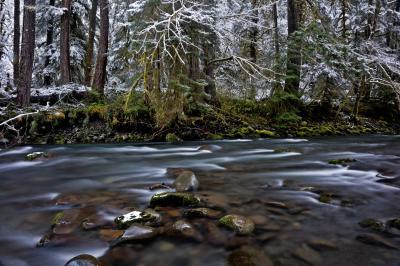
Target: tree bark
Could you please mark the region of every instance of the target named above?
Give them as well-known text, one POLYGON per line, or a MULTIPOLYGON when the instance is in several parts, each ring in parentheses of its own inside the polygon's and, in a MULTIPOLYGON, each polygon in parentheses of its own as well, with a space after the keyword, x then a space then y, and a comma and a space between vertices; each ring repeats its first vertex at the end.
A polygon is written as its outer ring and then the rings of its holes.
POLYGON ((14 85, 17 85, 19 77, 19 73, 20 53, 20 4, 20 0, 14 0, 14 28, 13 49, 13 73, 14 71, 13 77, 14 81, 14 85))
POLYGON ((31 88, 33 67, 34 57, 35 39, 36 9, 36 0, 25 0, 24 3, 23 31, 22 36, 21 57, 20 68, 20 77, 18 82, 17 91, 17 104, 24 107, 30 105, 30 94, 31 88))
POLYGON ((106 72, 108 52, 109 24, 109 5, 108 0, 100 0, 100 18, 101 16, 100 25, 100 33, 99 48, 96 63, 96 67, 92 86, 94 90, 98 92, 100 95, 104 95, 104 90, 106 79, 106 72))
POLYGON ((299 30, 300 24, 301 10, 300 10, 298 0, 288 0, 287 4, 288 12, 288 37, 289 41, 287 55, 287 65, 286 80, 285 91, 289 93, 293 93, 297 94, 299 91, 300 78, 301 56, 299 49, 299 46, 293 38, 294 33, 299 30))
POLYGON ((71 0, 62 0, 62 6, 64 9, 63 15, 61 17, 61 25, 60 48, 60 62, 61 84, 66 84, 71 81, 70 60, 70 30, 71 4, 71 0))
MULTIPOLYGON (((50 46, 52 45, 54 37, 54 22, 53 18, 50 18, 49 22, 48 20, 48 25, 46 37, 46 45, 47 49, 52 49, 50 46)), ((51 76, 49 74, 45 74, 44 79, 44 85, 48 86, 51 84, 52 80, 51 76)), ((45 59, 45 63, 44 64, 45 68, 49 66, 51 58, 51 55, 47 55, 45 59)), ((55 0, 50 0, 49 2, 49 6, 54 7, 55 5, 55 0)), ((53 53, 53 51, 50 52, 53 53)))
POLYGON ((85 77, 85 84, 89 87, 91 82, 92 76, 93 61, 94 45, 95 34, 96 24, 96 17, 98 4, 98 0, 92 0, 92 5, 89 18, 89 30, 87 46, 85 57, 84 67, 85 77))

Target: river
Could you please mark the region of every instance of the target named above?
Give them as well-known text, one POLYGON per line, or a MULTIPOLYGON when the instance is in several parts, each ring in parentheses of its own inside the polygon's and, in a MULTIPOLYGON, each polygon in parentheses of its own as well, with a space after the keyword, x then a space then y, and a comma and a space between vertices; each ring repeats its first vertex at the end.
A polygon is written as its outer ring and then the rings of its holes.
POLYGON ((98 258, 106 265, 227 265, 227 259, 231 253, 244 246, 256 251, 258 258, 269 258, 274 265, 400 265, 400 230, 390 225, 392 220, 400 217, 400 136, 368 136, 364 137, 339 137, 308 139, 279 139, 237 140, 206 142, 186 142, 178 144, 153 143, 125 145, 24 146, 0 151, 0 266, 38 265, 61 266, 77 254, 89 254, 98 258), (192 224, 200 236, 195 239, 187 239, 170 234, 161 234, 145 242, 125 244, 111 247, 109 238, 114 218, 130 209, 146 209, 152 195, 161 191, 148 190, 150 186, 161 183, 172 184, 171 172, 180 168, 191 169, 201 184, 197 195, 208 199, 210 207, 226 214, 238 214, 250 218, 255 224, 255 230, 249 236, 238 236, 219 226, 216 219, 193 219, 182 218, 182 209, 159 209, 169 222, 184 219, 192 224), (66 211, 72 217, 68 229, 53 235, 46 245, 38 247, 39 241, 50 231, 55 214, 66 211), (33 152, 48 152, 52 157, 28 162, 24 156, 33 152), (82 229, 81 222, 90 219, 100 224, 97 228, 82 229), (381 227, 359 224, 367 219, 374 219, 381 227), (352 159, 342 164, 329 164, 333 159, 352 159))

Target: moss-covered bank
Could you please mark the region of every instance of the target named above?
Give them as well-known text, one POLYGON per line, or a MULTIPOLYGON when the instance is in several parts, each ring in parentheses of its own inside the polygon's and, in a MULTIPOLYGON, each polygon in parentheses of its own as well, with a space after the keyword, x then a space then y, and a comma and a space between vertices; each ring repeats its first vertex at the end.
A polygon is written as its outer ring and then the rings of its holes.
MULTIPOLYGON (((61 108, 42 112, 22 118, 13 122, 13 125, 17 131, 4 127, 0 133, 3 144, 10 146, 17 144, 61 144, 84 143, 116 143, 158 141, 178 142, 184 140, 212 140, 246 138, 266 138, 295 137, 304 138, 308 137, 354 135, 379 134, 400 134, 400 123, 394 120, 388 121, 375 118, 358 118, 357 120, 343 114, 335 116, 328 116, 316 119, 313 115, 304 114, 303 118, 299 117, 294 121, 278 121, 268 116, 256 109, 242 109, 234 106, 215 108, 197 116, 178 117, 165 126, 158 126, 149 110, 139 107, 134 109, 126 110, 114 102, 109 104, 100 103, 92 104, 76 108, 61 108)), ((18 114, 11 111, 0 118, 3 121, 18 114)))

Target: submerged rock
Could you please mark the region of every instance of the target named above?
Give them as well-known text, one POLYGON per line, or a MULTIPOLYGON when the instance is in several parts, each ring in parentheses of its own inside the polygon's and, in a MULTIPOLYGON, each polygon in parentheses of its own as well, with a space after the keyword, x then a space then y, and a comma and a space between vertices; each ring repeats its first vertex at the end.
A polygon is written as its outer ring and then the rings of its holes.
POLYGON ((309 264, 313 265, 318 264, 321 262, 321 258, 319 254, 308 246, 309 245, 304 244, 293 252, 293 256, 309 264))
POLYGON ((179 192, 190 191, 194 191, 198 190, 199 186, 199 182, 195 175, 192 171, 184 171, 177 177, 173 184, 174 188, 179 192))
POLYGON ((43 152, 35 152, 31 153, 27 155, 26 156, 26 160, 31 161, 33 161, 39 159, 45 159, 50 157, 49 153, 43 152))
POLYGON ((356 240, 369 245, 373 245, 387 248, 392 249, 399 249, 399 247, 395 244, 388 240, 378 235, 374 234, 364 234, 356 236, 356 240))
POLYGON ((119 229, 125 229, 129 228, 132 224, 142 224, 151 225, 159 223, 161 219, 161 217, 158 213, 151 209, 148 209, 144 211, 134 211, 124 215, 118 217, 114 220, 116 224, 119 229))
POLYGON ((160 193, 156 194, 152 197, 150 201, 150 205, 151 207, 162 206, 199 206, 201 203, 201 199, 197 196, 193 194, 188 193, 176 192, 163 192, 165 193, 160 193))
POLYGON ((377 231, 381 231, 382 233, 385 229, 385 227, 384 223, 378 220, 374 219, 367 219, 360 222, 359 221, 359 226, 363 228, 366 228, 371 229, 377 231))
POLYGON ((231 266, 272 266, 273 264, 269 258, 264 254, 264 252, 258 249, 251 247, 245 246, 231 253, 228 258, 228 265, 231 266))
POLYGON ((181 220, 175 222, 172 226, 173 233, 176 234, 181 237, 198 241, 202 241, 203 239, 202 235, 193 227, 193 225, 185 221, 181 220))
POLYGON ((189 209, 184 211, 184 216, 191 218, 210 218, 215 219, 220 217, 222 213, 222 212, 215 210, 214 210, 207 208, 195 208, 193 209, 189 209))
POLYGON ((239 234, 242 235, 248 235, 252 233, 254 231, 255 227, 254 222, 250 219, 246 217, 238 215, 226 215, 219 220, 219 224, 222 226, 234 231, 239 234))
POLYGON ((158 234, 157 230, 151 227, 142 225, 133 225, 123 233, 123 235, 118 238, 113 244, 113 246, 121 244, 127 242, 143 241, 148 240, 155 238, 158 234))
POLYGON ((330 159, 329 164, 336 165, 341 165, 345 166, 349 164, 350 163, 357 162, 357 160, 356 159, 346 158, 344 159, 337 159, 331 160, 330 159))
POLYGON ((82 255, 80 255, 73 258, 66 263, 65 266, 101 266, 104 264, 102 264, 94 257, 90 255, 84 254, 82 255))
POLYGON ((170 189, 172 188, 164 183, 159 183, 161 184, 155 184, 150 186, 149 189, 149 190, 153 191, 154 190, 159 190, 170 189))
POLYGON ((99 231, 100 237, 102 240, 107 241, 114 241, 119 238, 125 233, 123 232, 125 231, 121 230, 103 229, 99 231))
POLYGON ((396 219, 389 220, 388 222, 388 226, 395 228, 399 230, 400 230, 400 218, 396 218, 396 219))
POLYGON ((218 145, 215 145, 211 144, 209 145, 202 145, 199 149, 199 151, 217 151, 222 149, 222 147, 218 145))

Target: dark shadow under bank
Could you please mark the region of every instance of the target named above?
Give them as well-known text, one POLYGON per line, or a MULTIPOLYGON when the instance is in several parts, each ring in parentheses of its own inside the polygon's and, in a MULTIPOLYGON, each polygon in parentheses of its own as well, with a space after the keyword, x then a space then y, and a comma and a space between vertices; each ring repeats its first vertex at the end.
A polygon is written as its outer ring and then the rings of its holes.
MULTIPOLYGON (((197 117, 188 117, 183 120, 177 120, 164 127, 157 126, 154 120, 148 114, 132 116, 114 109, 108 105, 97 104, 81 108, 47 111, 25 117, 14 121, 12 125, 16 130, 5 127, 0 130, 0 137, 3 147, 11 147, 16 145, 33 144, 74 144, 107 143, 123 143, 161 141, 174 142, 196 140, 209 140, 255 138, 267 138, 296 137, 300 138, 326 136, 367 135, 378 134, 395 135, 400 133, 400 122, 391 122, 369 118, 360 118, 356 121, 343 115, 341 117, 326 119, 317 119, 311 116, 295 123, 285 124, 273 122, 261 116, 255 115, 248 117, 218 112, 211 112, 205 115, 197 117)), ((0 119, 3 121, 14 116, 16 113, 10 113, 0 119)))

